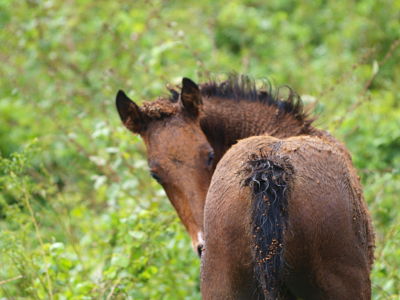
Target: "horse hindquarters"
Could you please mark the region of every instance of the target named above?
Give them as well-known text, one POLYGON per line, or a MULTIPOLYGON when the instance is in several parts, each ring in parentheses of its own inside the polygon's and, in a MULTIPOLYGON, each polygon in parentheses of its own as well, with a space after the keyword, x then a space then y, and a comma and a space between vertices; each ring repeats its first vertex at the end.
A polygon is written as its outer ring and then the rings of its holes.
POLYGON ((281 283, 281 271, 283 267, 281 246, 283 242, 283 228, 285 213, 281 213, 286 187, 282 184, 283 169, 267 159, 258 160, 250 164, 242 164, 249 159, 249 150, 242 151, 240 144, 227 153, 219 164, 213 176, 206 200, 204 225, 206 246, 202 260, 202 291, 203 299, 277 299, 278 294, 280 299, 294 299, 281 283))
POLYGON ((372 259, 372 252, 370 247, 373 242, 373 236, 368 213, 363 202, 361 187, 349 158, 343 155, 343 150, 337 148, 335 144, 329 143, 322 139, 307 137, 298 137, 285 140, 280 146, 276 154, 290 162, 293 172, 290 182, 288 206, 288 223, 285 232, 284 254, 285 263, 288 267, 285 283, 295 295, 304 299, 329 300, 350 300, 355 299, 366 300, 371 298, 370 272, 372 259))
MULTIPOLYGON (((254 252, 257 242, 253 236, 254 225, 252 211, 258 187, 263 187, 260 178, 270 182, 272 178, 268 176, 268 170, 259 166, 268 167, 267 160, 277 166, 270 168, 270 175, 277 174, 284 178, 287 185, 287 226, 283 221, 284 231, 283 253, 284 261, 278 271, 273 274, 272 284, 277 283, 282 288, 275 293, 281 294, 280 299, 296 299, 282 293, 283 287, 287 288, 298 297, 305 299, 370 299, 369 263, 370 259, 367 243, 372 240, 372 233, 368 231, 368 216, 359 199, 355 199, 358 187, 347 161, 335 152, 335 148, 316 138, 293 138, 283 141, 268 137, 255 137, 241 141, 226 154, 219 164, 212 180, 205 206, 205 229, 206 249, 202 264, 202 292, 204 299, 264 299, 262 284, 262 278, 254 279, 260 273, 252 271, 258 254, 254 252), (253 169, 257 170, 255 155, 264 160, 258 167, 260 177, 245 169, 253 162, 253 169), (242 186, 250 177, 257 184, 242 186)), ((272 200, 265 186, 259 192, 266 191, 265 198, 272 200)), ((266 298, 275 287, 267 286, 266 298)), ((274 187, 282 185, 278 175, 274 187)), ((268 243, 263 249, 271 249, 268 243)))

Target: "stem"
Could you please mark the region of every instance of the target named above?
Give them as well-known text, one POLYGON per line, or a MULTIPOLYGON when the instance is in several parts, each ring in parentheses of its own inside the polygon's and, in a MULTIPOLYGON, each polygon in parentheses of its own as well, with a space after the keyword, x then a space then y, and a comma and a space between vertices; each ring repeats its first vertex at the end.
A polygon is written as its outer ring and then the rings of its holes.
POLYGON ((35 228, 35 232, 38 240, 40 244, 41 248, 42 255, 45 263, 45 268, 46 278, 48 286, 48 291, 50 299, 51 300, 53 300, 52 286, 49 273, 48 271, 48 267, 46 263, 46 254, 44 248, 44 244, 41 236, 40 233, 39 225, 36 219, 32 208, 29 201, 29 197, 27 192, 24 188, 24 195, 23 199, 27 208, 28 208, 31 218, 35 228))

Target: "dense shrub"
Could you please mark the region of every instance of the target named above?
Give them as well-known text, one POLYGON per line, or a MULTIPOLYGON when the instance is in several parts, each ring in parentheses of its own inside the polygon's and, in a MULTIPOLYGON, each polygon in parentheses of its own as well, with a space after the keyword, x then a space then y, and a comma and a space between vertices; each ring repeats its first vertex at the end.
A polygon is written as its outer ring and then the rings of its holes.
POLYGON ((1 0, 0 5, 0 238, 0 299, 199 299, 199 262, 190 247, 190 241, 162 190, 148 175, 144 147, 139 137, 132 135, 121 126, 114 105, 115 92, 122 87, 138 102, 166 93, 164 86, 167 82, 177 83, 184 75, 200 81, 212 76, 220 76, 232 70, 271 80, 277 86, 287 84, 294 88, 319 117, 317 125, 330 131, 348 145, 360 174, 377 233, 376 261, 372 275, 374 299, 398 299, 400 295, 399 275, 400 261, 400 169, 400 78, 399 1, 295 1, 291 0, 173 1, 152 0, 124 1, 1 0))

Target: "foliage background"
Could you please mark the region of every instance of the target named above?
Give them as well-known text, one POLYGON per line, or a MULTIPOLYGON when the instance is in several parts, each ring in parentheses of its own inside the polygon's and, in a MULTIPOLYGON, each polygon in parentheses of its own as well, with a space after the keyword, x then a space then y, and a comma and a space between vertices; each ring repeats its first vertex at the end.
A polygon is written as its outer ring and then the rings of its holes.
POLYGON ((348 145, 363 182, 365 193, 376 229, 377 238, 376 261, 372 275, 373 299, 400 299, 400 202, 398 198, 400 191, 400 49, 400 0, 325 1, 259 0, 204 1, 180 0, 93 1, 87 0, 0 0, 0 299, 199 299, 199 262, 190 247, 189 239, 162 190, 148 175, 144 147, 139 137, 132 135, 121 126, 114 105, 115 92, 122 87, 138 102, 164 94, 166 82, 179 83, 180 77, 187 76, 200 81, 211 75, 221 75, 233 70, 260 78, 268 78, 277 86, 287 84, 293 87, 315 111, 319 118, 316 125, 330 131, 348 145))

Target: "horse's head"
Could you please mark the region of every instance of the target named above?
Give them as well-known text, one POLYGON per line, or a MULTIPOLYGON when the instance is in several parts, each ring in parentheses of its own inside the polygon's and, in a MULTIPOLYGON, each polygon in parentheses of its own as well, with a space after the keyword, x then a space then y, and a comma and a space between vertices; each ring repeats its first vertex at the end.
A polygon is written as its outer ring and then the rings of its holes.
POLYGON ((148 162, 151 174, 163 187, 190 235, 194 249, 200 254, 203 246, 202 232, 204 203, 214 167, 214 155, 213 150, 200 126, 199 119, 202 112, 202 99, 198 86, 189 79, 183 78, 181 92, 171 91, 174 96, 170 99, 159 99, 153 102, 145 103, 142 107, 138 106, 121 91, 117 94, 116 103, 119 114, 124 125, 133 132, 140 134, 144 141, 147 149, 148 162))

